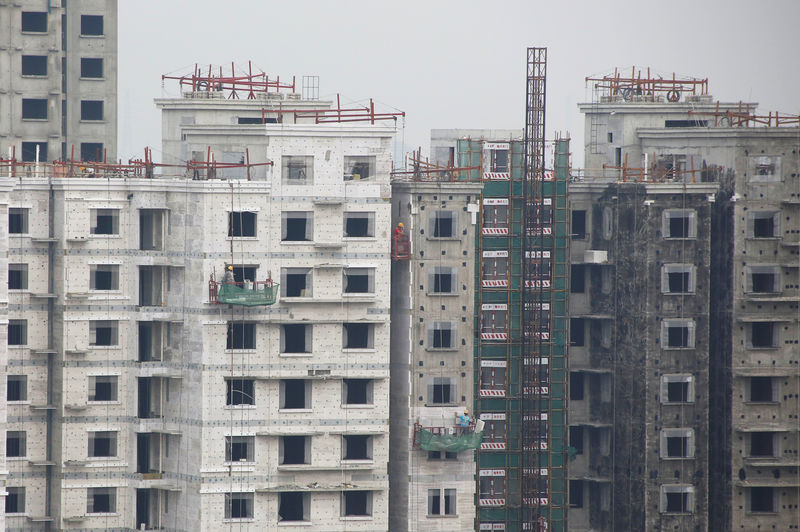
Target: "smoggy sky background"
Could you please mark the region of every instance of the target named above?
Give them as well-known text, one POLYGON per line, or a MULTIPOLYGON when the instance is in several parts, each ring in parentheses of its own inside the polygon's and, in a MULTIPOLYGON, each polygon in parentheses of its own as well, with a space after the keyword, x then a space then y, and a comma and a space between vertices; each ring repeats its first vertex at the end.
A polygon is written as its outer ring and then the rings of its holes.
POLYGON ((144 145, 153 147, 155 159, 161 161, 160 116, 153 103, 154 98, 179 96, 177 81, 160 81, 163 73, 190 73, 194 64, 246 65, 248 60, 271 76, 285 78, 318 75, 321 99, 341 94, 343 103, 365 103, 372 96, 382 109, 395 108, 407 112, 404 127, 398 131, 398 153, 422 146, 424 155, 428 150, 430 128, 522 128, 524 124, 526 46, 548 47, 546 131, 549 140, 555 131, 571 133, 574 166, 583 163, 583 119, 575 104, 592 99, 584 77, 612 72, 615 67, 648 66, 660 73, 708 77, 712 97, 726 101, 758 101, 760 110, 800 114, 800 0, 706 0, 506 1, 383 1, 215 0, 120 0, 119 5, 119 158, 142 157, 144 145))

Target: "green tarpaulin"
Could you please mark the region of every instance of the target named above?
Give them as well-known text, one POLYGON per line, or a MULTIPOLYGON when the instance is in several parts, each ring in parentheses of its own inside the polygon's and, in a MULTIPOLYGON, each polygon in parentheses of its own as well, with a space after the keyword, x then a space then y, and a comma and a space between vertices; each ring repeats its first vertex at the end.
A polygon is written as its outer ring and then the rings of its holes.
POLYGON ((469 449, 475 449, 479 447, 482 439, 482 432, 476 432, 458 435, 438 435, 421 428, 419 435, 420 446, 423 450, 430 451, 443 451, 456 452, 469 449))
POLYGON ((247 306, 252 306, 271 305, 275 303, 279 284, 256 289, 242 288, 234 284, 219 284, 217 295, 217 302, 223 304, 229 304, 247 306))

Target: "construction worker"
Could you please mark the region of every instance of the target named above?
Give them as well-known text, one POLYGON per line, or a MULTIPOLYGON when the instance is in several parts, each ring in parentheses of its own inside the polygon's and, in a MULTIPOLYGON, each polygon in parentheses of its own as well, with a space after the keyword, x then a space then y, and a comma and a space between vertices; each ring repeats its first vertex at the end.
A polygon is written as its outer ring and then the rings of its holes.
POLYGON ((402 222, 398 222, 398 223, 394 231, 394 238, 398 238, 403 234, 404 230, 404 226, 402 222))
POLYGON ((227 267, 222 280, 222 283, 227 284, 231 284, 235 283, 235 281, 233 273, 233 267, 234 266, 231 265, 227 266, 227 267))
POLYGON ((457 414, 458 420, 461 427, 468 427, 470 424, 471 419, 470 418, 467 410, 464 410, 463 414, 457 414))

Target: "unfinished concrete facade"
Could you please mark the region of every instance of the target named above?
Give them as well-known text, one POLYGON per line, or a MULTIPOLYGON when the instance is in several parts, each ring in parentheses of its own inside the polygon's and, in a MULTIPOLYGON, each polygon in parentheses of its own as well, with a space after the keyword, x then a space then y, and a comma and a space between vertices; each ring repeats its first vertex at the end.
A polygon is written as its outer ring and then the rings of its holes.
POLYGON ((708 448, 708 354, 709 324, 710 212, 716 187, 712 184, 611 184, 587 181, 570 185, 572 227, 570 295, 569 436, 574 455, 569 467, 569 530, 670 530, 674 527, 706 530, 709 463, 708 448))
MULTIPOLYGON (((8 516, 12 528, 38 528, 40 518, 61 529, 131 529, 216 530, 222 526, 258 530, 290 526, 318 530, 386 530, 388 519, 389 309, 390 157, 393 127, 372 125, 293 123, 236 126, 217 137, 200 140, 215 153, 225 151, 221 144, 233 142, 257 161, 274 163, 245 181, 246 170, 210 181, 189 175, 122 179, 111 173, 92 178, 6 178, 9 229, 0 242, 8 242, 10 297, 8 339, 15 393, 8 429, 18 439, 7 485, 24 488, 25 510, 8 516), (281 291, 276 305, 249 307, 213 304, 208 277, 220 279, 229 264, 237 281, 274 279, 281 291)), ((193 112, 182 99, 159 102, 166 124, 176 115, 194 117, 194 127, 214 130, 220 124, 198 118, 215 101, 193 98, 193 112)), ((232 113, 245 109, 260 114, 264 102, 242 102, 232 113)))
MULTIPOLYGON (((707 345, 708 381, 705 407, 701 399, 704 388, 694 386, 694 414, 710 420, 706 443, 696 438, 695 445, 709 448, 707 517, 696 514, 704 509, 696 505, 693 526, 715 530, 792 529, 800 520, 797 505, 800 465, 797 460, 798 438, 797 416, 800 411, 797 350, 798 334, 798 223, 800 127, 752 127, 755 104, 713 103, 706 94, 672 101, 644 96, 637 100, 611 95, 579 106, 586 115, 586 146, 587 176, 584 182, 572 185, 571 192, 594 186, 587 175, 604 174, 609 178, 687 183, 687 191, 701 181, 718 187, 711 210, 697 212, 697 231, 710 222, 711 237, 707 312, 697 308, 698 320, 708 321, 711 333, 707 345)), ((581 207, 587 214, 573 214, 573 240, 576 222, 594 228, 588 204, 581 207)), ((648 411, 642 422, 655 423, 656 411, 648 411)), ((698 268, 695 290, 702 289, 702 270, 698 268)), ((590 522, 603 516, 590 507, 590 522)), ((571 361, 576 363, 576 347, 571 348, 571 361)), ((679 280, 681 271, 671 273, 679 280)), ((612 510, 618 501, 612 498, 612 510)))
POLYGON ((421 431, 460 437, 474 431, 474 425, 458 420, 466 411, 472 417, 473 393, 473 343, 475 252, 474 242, 482 183, 423 182, 412 180, 392 182, 393 224, 403 223, 411 245, 410 258, 393 262, 392 287, 392 400, 390 462, 390 531, 473 530, 475 518, 475 454, 472 448, 454 451, 423 449, 420 440, 421 431))
POLYGON ((6 111, 0 117, 0 152, 4 158, 13 150, 17 160, 34 161, 38 155, 40 161, 72 158, 90 161, 116 158, 117 116, 117 0, 79 0, 67 1, 24 0, 0 7, 0 25, 5 29, 0 37, 0 68, 9 75, 0 79, 0 107, 6 111))

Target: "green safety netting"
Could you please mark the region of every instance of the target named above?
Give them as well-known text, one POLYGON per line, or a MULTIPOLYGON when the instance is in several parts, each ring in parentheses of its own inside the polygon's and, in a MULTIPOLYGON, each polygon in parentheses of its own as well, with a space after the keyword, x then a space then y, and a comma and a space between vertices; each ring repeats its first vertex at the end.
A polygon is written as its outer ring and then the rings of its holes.
POLYGON ((419 438, 420 446, 423 450, 430 451, 443 451, 456 452, 471 449, 475 449, 479 447, 482 439, 482 432, 476 432, 465 434, 456 435, 456 434, 451 435, 447 434, 441 435, 435 434, 424 429, 420 429, 419 438))
POLYGON ((271 305, 275 304, 276 300, 278 285, 250 288, 244 288, 231 284, 220 283, 218 288, 217 297, 217 302, 223 304, 229 304, 247 306, 254 306, 271 305))

